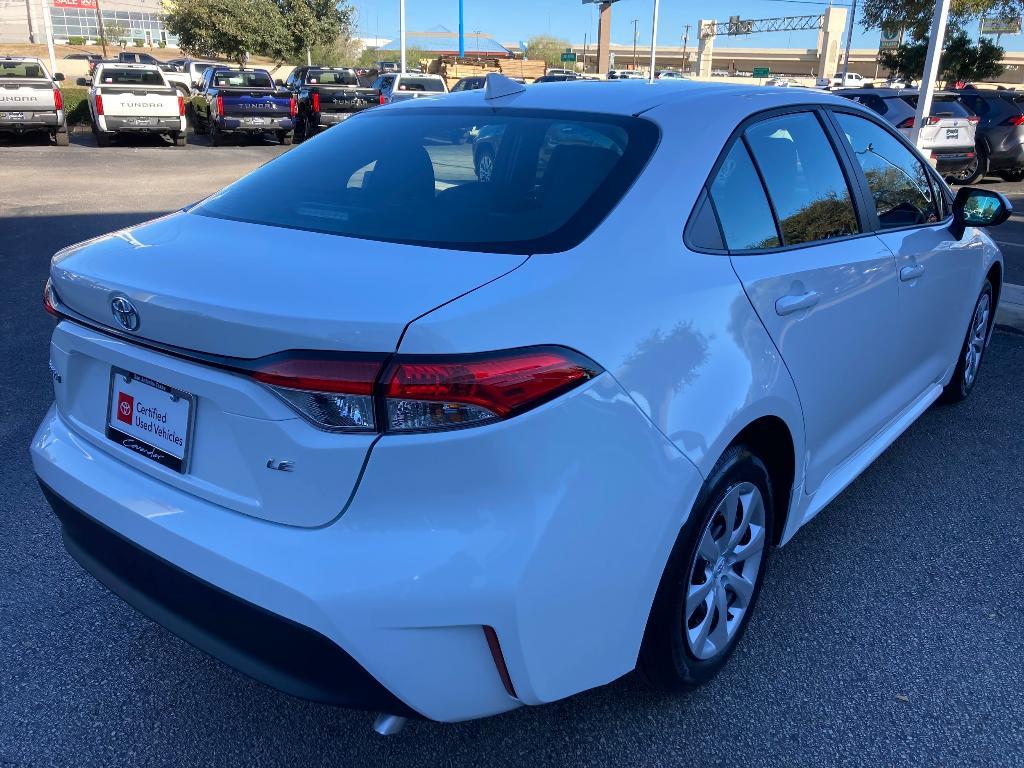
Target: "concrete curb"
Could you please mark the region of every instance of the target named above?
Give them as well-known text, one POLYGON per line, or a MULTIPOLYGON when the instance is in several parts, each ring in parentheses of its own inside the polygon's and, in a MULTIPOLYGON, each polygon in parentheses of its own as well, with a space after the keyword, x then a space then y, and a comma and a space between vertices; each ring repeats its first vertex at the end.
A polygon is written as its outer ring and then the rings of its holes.
POLYGON ((996 324, 1024 333, 1024 285, 1004 284, 996 318, 996 324))

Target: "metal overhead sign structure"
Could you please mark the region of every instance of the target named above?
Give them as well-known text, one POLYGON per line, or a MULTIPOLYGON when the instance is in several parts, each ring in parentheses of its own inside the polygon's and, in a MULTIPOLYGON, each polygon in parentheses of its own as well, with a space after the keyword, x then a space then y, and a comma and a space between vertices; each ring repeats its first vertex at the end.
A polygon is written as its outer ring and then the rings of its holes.
POLYGON ((729 21, 706 25, 699 31, 702 37, 747 35, 765 32, 778 32, 820 29, 824 20, 824 15, 805 15, 743 20, 737 16, 731 17, 729 21))

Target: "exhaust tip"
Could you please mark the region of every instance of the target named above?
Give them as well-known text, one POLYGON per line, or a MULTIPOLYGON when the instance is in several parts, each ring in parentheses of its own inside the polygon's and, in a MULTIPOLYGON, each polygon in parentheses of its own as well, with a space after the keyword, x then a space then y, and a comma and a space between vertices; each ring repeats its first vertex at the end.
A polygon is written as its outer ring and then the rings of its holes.
POLYGON ((381 736, 386 736, 395 735, 402 731, 407 721, 406 717, 399 716, 385 713, 381 713, 377 717, 373 725, 373 730, 381 736))

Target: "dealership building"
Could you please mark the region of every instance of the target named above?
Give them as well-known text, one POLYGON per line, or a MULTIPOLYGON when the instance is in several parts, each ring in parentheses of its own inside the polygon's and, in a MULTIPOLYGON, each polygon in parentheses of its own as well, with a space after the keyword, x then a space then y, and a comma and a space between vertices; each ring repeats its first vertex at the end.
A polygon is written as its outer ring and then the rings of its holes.
POLYGON ((129 41, 141 41, 146 47, 177 46, 177 39, 164 28, 161 0, 102 0, 97 10, 97 0, 0 0, 0 43, 45 43, 45 26, 42 13, 49 13, 55 41, 62 44, 73 38, 82 38, 87 42, 98 41, 100 37, 98 11, 109 39, 111 29, 117 29, 119 34, 129 41))

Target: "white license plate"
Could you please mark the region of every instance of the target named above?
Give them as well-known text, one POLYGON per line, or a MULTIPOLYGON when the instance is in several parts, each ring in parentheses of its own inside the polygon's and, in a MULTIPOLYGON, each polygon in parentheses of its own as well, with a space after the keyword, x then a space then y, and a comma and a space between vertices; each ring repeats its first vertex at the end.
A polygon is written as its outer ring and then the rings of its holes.
POLYGON ((143 126, 150 125, 154 122, 152 118, 132 118, 129 122, 134 125, 143 126))
POLYGON ((188 467, 195 397, 190 394, 122 369, 112 368, 111 374, 106 433, 107 439, 175 471, 185 473, 188 467))
POLYGON ((242 119, 242 123, 250 125, 264 125, 269 121, 265 118, 259 117, 247 117, 242 119))
POLYGON ((8 112, 0 114, 3 119, 13 121, 20 121, 24 119, 24 112, 8 112))
POLYGON ((948 139, 959 139, 960 132, 959 128, 945 128, 945 137, 948 139))

